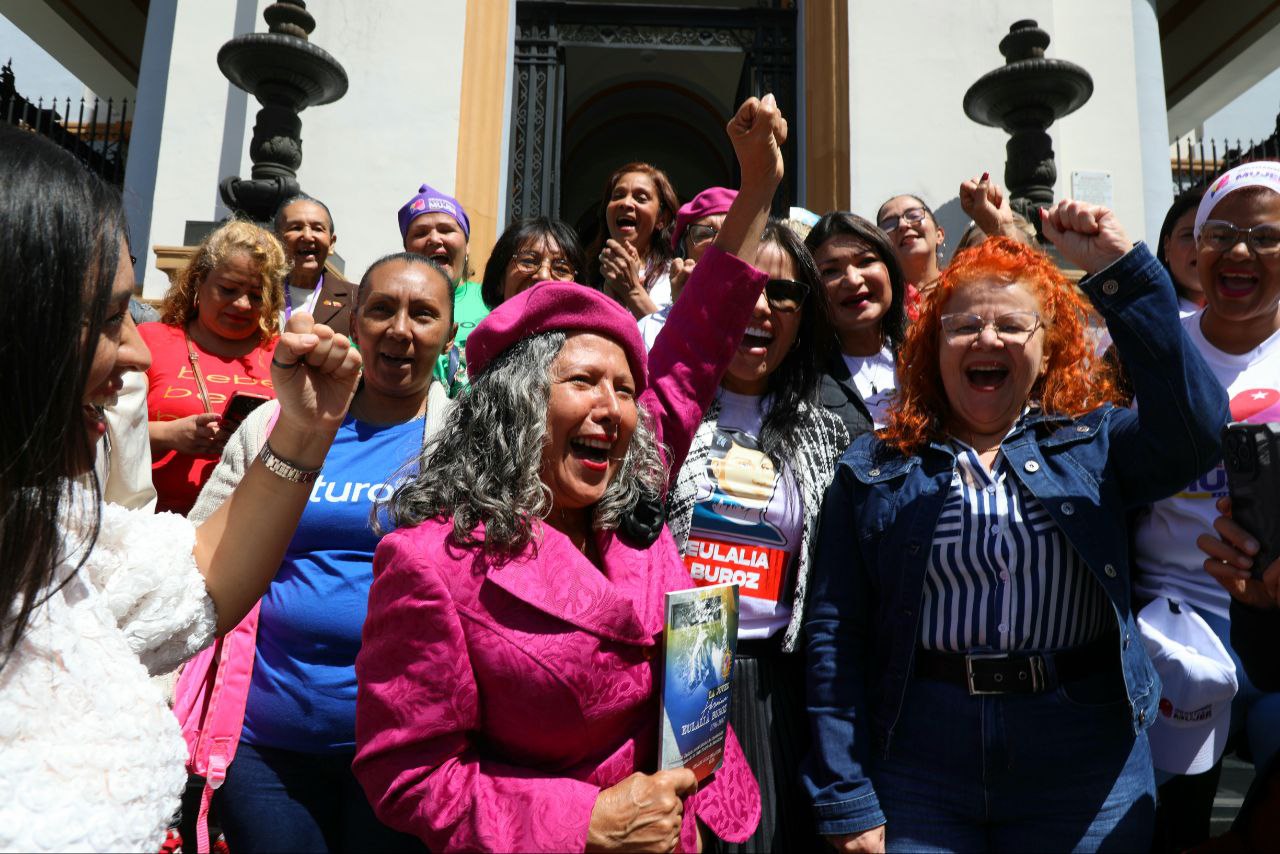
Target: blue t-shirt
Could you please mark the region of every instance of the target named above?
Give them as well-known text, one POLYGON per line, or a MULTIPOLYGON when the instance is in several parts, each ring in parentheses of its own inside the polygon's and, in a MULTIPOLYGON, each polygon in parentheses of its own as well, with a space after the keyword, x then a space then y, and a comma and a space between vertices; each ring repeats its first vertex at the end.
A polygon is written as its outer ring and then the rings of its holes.
POLYGON ((278 573, 262 599, 255 666, 247 702, 242 737, 246 743, 307 753, 333 753, 353 750, 356 694, 355 658, 359 650, 372 576, 372 558, 379 539, 369 526, 372 503, 389 498, 398 479, 414 471, 403 466, 415 460, 424 434, 422 419, 391 426, 369 426, 348 416, 338 431, 278 573))

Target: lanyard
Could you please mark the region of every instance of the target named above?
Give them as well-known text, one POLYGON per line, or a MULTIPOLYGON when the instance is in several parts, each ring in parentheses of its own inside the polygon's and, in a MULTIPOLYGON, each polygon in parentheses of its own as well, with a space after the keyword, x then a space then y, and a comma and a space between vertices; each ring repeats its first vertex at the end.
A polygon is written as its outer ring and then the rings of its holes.
MULTIPOLYGON (((323 286, 324 280, 322 273, 311 295, 306 301, 305 305, 299 306, 299 310, 306 310, 309 305, 311 308, 311 313, 314 314, 314 305, 323 286)), ((286 281, 284 288, 285 304, 285 317, 286 323, 291 316, 293 309, 291 292, 292 288, 286 281)))

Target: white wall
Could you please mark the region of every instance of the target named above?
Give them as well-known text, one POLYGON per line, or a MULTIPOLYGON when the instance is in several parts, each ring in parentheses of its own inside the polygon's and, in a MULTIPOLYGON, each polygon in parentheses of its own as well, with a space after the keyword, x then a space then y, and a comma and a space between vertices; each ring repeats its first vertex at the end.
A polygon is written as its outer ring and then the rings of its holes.
MULTIPOLYGON (((335 103, 302 112, 303 161, 298 177, 304 190, 328 203, 334 214, 340 255, 346 260, 348 276, 359 276, 376 257, 401 248, 395 213, 424 180, 449 193, 454 189, 466 0, 378 0, 323 0, 308 5, 318 22, 311 39, 343 63, 351 80, 347 95, 335 103)), ((226 81, 216 66, 216 52, 223 43, 239 32, 267 30, 260 13, 272 0, 239 0, 235 3, 179 3, 174 24, 149 235, 150 245, 181 245, 187 220, 215 220, 226 214, 217 196, 217 182, 229 173, 248 179, 252 165, 247 150, 259 104, 226 81)), ((143 293, 150 298, 162 297, 168 279, 149 263, 143 293)))
POLYGON ((177 11, 177 0, 151 0, 148 11, 146 36, 140 66, 137 106, 134 112, 126 170, 123 198, 133 254, 139 259, 134 271, 140 281, 145 281, 154 263, 150 233, 163 128, 170 62, 172 56, 174 28, 177 11))
POLYGON ((1145 217, 1142 155, 1130 4, 1104 0, 985 0, 981 3, 955 3, 948 0, 924 0, 911 4, 887 4, 877 0, 849 0, 851 157, 852 205, 855 212, 872 219, 879 205, 894 194, 909 193, 921 196, 936 210, 953 246, 968 222, 957 201, 958 183, 987 171, 1003 184, 1006 135, 1001 129, 982 127, 964 116, 963 94, 981 75, 1005 62, 997 46, 1015 20, 1034 18, 1052 37, 1047 56, 1070 60, 1086 68, 1094 79, 1094 95, 1081 109, 1051 126, 1058 173, 1055 199, 1069 195, 1071 170, 1101 170, 1113 174, 1115 210, 1136 238, 1143 233, 1145 217))
POLYGON ((303 111, 303 162, 298 176, 304 190, 329 204, 336 221, 337 249, 345 260, 347 277, 358 277, 378 256, 402 249, 395 212, 425 183, 454 195, 455 187, 466 0, 377 0, 323 0, 308 6, 319 22, 313 38, 345 65, 351 83, 347 95, 336 103, 303 111))
POLYGON ((1158 19, 1154 0, 1131 0, 1134 35, 1134 58, 1138 103, 1138 115, 1144 171, 1145 228, 1142 236, 1154 245, 1165 215, 1173 199, 1172 172, 1167 143, 1168 117, 1158 19))
MULTIPOLYGON (((238 91, 220 73, 215 62, 218 48, 234 34, 238 3, 178 3, 175 13, 164 95, 159 145, 155 163, 154 192, 150 218, 149 245, 182 246, 186 220, 212 220, 217 218, 216 190, 226 127, 228 103, 236 101, 238 91)), ((144 276, 144 296, 157 299, 164 294, 169 282, 150 262, 144 276)), ((144 48, 144 65, 147 60, 148 43, 144 48)), ((238 111, 242 117, 247 106, 238 111)))
MULTIPOLYGON (((1140 97, 1135 61, 1135 34, 1132 4, 1105 0, 1057 0, 1053 25, 1048 28, 1053 39, 1048 54, 1070 60, 1089 70, 1094 82, 1094 96, 1076 112, 1054 124, 1059 180, 1055 190, 1055 199, 1071 195, 1071 170, 1108 171, 1111 175, 1115 211, 1133 239, 1145 239, 1147 216, 1141 116, 1144 103, 1140 97)), ((1171 196, 1165 197, 1155 221, 1155 237, 1171 196)), ((1154 151, 1168 170, 1168 151, 1166 147, 1154 151)))

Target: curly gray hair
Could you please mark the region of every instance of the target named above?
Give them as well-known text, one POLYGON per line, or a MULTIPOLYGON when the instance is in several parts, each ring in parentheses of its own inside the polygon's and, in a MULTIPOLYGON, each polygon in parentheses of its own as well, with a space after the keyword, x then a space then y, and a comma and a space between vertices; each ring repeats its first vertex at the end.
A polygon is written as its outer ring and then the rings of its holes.
MULTIPOLYGON (((480 545, 488 553, 518 553, 535 536, 534 520, 545 518, 552 509, 552 494, 540 477, 544 447, 548 444, 547 423, 551 366, 568 337, 562 332, 548 332, 526 338, 497 357, 455 402, 438 436, 422 449, 416 475, 400 485, 387 503, 392 523, 403 528, 434 518, 452 518, 454 542, 469 546, 480 545), (476 536, 476 527, 483 522, 484 536, 476 536)), ((637 425, 619 470, 592 511, 595 530, 614 530, 644 500, 659 498, 667 476, 649 414, 639 405, 637 425)))

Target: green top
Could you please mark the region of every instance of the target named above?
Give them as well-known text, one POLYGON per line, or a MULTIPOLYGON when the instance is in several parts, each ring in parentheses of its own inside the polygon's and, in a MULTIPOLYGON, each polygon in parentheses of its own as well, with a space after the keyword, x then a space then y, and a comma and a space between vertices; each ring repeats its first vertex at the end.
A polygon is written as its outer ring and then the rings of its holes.
POLYGON ((454 317, 459 326, 453 348, 442 355, 436 366, 435 373, 453 397, 468 384, 465 360, 465 342, 470 333, 489 312, 482 299, 480 283, 463 280, 457 287, 454 296, 454 317))

